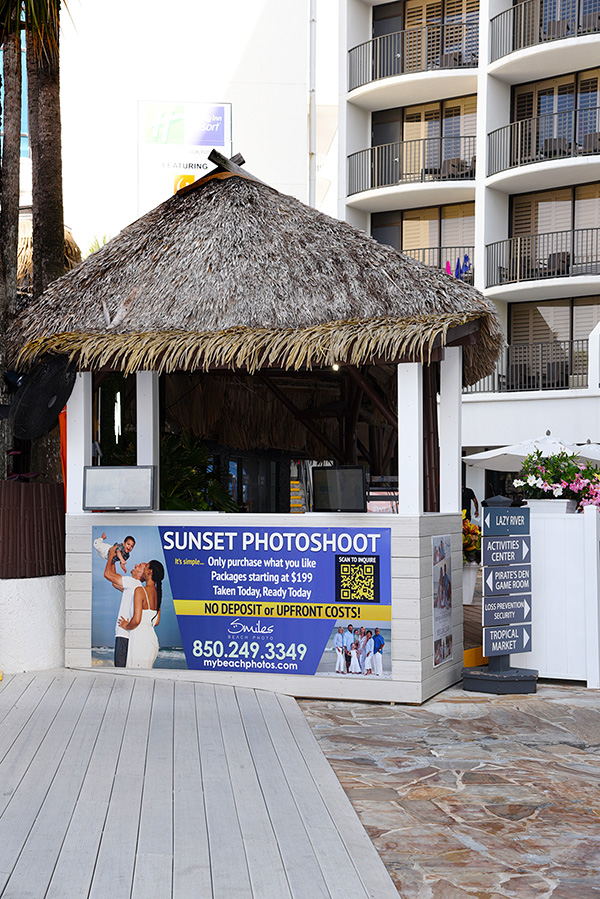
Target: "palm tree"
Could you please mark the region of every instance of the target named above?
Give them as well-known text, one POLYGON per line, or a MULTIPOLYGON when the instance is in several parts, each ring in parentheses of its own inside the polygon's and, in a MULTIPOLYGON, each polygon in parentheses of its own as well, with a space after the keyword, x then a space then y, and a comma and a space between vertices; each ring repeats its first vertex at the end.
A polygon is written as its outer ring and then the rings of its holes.
POLYGON ((64 273, 63 240, 62 168, 59 89, 59 44, 60 0, 0 0, 0 41, 3 45, 5 62, 5 90, 2 209, 2 233, 3 257, 8 295, 9 313, 13 313, 16 296, 16 257, 17 253, 21 98, 21 78, 20 67, 21 31, 25 32, 27 44, 28 112, 33 174, 33 189, 34 251, 34 297, 43 291, 50 282, 64 273))
MULTIPOLYGON (((16 312, 16 285, 19 191, 21 98, 21 33, 25 32, 27 56, 29 138, 32 160, 33 230, 33 295, 38 296, 51 282, 64 273, 64 219, 63 214, 61 136, 59 89, 59 44, 60 0, 0 0, 0 41, 4 50, 5 94, 4 126, 0 226, 1 259, 3 264, 2 284, 5 296, 0 296, 0 326, 4 335, 6 326, 16 312)), ((50 440, 49 444, 40 450, 46 461, 45 469, 54 468, 58 478, 61 466, 52 464, 51 457, 56 455, 56 440, 50 440)), ((4 347, 0 346, 0 373, 6 369, 4 347)), ((0 445, 0 478, 6 469, 0 445)))

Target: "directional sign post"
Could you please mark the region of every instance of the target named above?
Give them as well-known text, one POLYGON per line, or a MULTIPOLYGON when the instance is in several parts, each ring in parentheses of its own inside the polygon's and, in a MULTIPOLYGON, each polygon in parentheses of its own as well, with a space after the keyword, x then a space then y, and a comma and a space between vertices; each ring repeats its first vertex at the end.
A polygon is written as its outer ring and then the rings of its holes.
POLYGON ((489 659, 488 667, 463 669, 464 689, 494 693, 530 693, 536 690, 537 670, 510 668, 510 654, 530 651, 532 642, 531 607, 531 547, 529 509, 512 507, 508 498, 506 506, 483 507, 482 512, 482 551, 483 571, 482 578, 483 592, 482 613, 484 653, 489 659))

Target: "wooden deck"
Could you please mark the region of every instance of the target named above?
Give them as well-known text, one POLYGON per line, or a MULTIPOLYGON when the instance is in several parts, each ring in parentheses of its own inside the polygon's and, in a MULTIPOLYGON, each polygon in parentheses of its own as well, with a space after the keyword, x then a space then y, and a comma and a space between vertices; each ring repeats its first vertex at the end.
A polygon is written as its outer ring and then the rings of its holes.
POLYGON ((476 585, 472 605, 463 605, 463 618, 464 650, 467 651, 482 646, 483 640, 482 617, 482 571, 480 567, 477 577, 476 585))
POLYGON ((264 691, 166 680, 59 670, 8 676, 0 685, 0 895, 6 899, 161 899, 203 897, 242 899, 348 899, 397 899, 398 893, 293 698, 264 691))

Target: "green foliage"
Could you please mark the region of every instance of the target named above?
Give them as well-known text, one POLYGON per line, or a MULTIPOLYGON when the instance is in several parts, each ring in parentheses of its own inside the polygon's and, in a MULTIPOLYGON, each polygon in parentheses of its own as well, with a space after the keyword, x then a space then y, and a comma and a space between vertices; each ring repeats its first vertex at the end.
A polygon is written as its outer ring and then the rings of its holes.
POLYGON ((107 235, 102 235, 101 237, 95 236, 92 241, 88 249, 86 258, 96 252, 109 242, 111 238, 107 235))
POLYGON ((555 498, 576 499, 581 506, 592 504, 600 505, 600 473, 596 467, 564 451, 546 457, 538 450, 525 457, 519 477, 513 481, 513 485, 520 490, 524 497, 530 499, 550 499, 555 498))
MULTIPOLYGON (((3 43, 11 37, 19 44, 19 30, 22 29, 30 34, 32 46, 37 59, 58 60, 59 44, 59 24, 61 0, 0 0, 0 43, 3 43), (19 21, 19 29, 15 26, 19 21)), ((65 2, 65 8, 68 13, 68 7, 65 2)))
POLYGON ((161 510, 175 510, 202 511, 206 510, 237 511, 237 506, 227 490, 217 479, 211 469, 211 458, 206 448, 201 443, 195 443, 189 431, 185 431, 180 435, 171 434, 164 435, 161 441, 161 472, 160 483, 161 489, 160 506, 161 510))

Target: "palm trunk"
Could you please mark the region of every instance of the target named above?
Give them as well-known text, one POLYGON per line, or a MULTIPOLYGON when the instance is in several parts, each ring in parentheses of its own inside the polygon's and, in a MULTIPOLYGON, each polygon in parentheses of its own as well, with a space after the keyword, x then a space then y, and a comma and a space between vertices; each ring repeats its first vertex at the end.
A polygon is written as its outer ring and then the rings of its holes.
MULTIPOLYGON (((33 296, 37 297, 55 280, 65 272, 64 251, 64 220, 63 211, 59 63, 58 49, 53 53, 34 54, 31 39, 28 34, 27 56, 29 127, 33 175, 33 296)), ((56 39, 58 47, 58 29, 56 39)))
POLYGON ((2 179, 0 195, 0 225, 2 236, 2 257, 3 261, 7 325, 14 319, 17 308, 17 262, 19 211, 20 174, 21 110, 21 52, 19 35, 8 37, 3 46, 4 92, 4 120, 2 154, 2 179))
MULTIPOLYGON (((40 296, 50 283, 65 273, 64 228, 62 185, 61 129, 59 85, 58 19, 55 28, 56 49, 35 52, 32 36, 27 34, 27 60, 29 131, 32 160, 33 230, 33 298, 40 296)), ((30 466, 32 470, 40 472, 42 480, 52 482, 62 480, 59 431, 58 426, 31 444, 30 466)))

